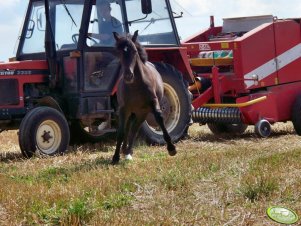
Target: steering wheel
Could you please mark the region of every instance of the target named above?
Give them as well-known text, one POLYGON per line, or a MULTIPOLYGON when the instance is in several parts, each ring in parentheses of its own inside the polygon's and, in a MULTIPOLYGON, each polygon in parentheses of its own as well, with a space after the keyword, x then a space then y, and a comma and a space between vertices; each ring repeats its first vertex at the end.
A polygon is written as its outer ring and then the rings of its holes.
MULTIPOLYGON (((72 40, 77 46, 78 42, 79 34, 73 34, 72 36, 72 40)), ((91 40, 93 43, 93 44, 97 45, 98 43, 97 39, 96 39, 92 37, 91 38, 91 34, 88 34, 87 38, 91 40)))
POLYGON ((87 38, 93 42, 92 46, 95 45, 99 45, 99 40, 95 38, 93 38, 91 33, 88 33, 87 38))
POLYGON ((72 36, 72 40, 77 46, 78 42, 79 34, 73 34, 72 36))

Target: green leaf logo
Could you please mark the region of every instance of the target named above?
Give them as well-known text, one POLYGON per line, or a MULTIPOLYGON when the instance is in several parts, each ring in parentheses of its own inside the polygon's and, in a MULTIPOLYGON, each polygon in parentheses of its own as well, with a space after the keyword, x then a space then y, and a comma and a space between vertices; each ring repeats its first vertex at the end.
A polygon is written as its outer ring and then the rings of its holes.
POLYGON ((267 215, 273 220, 279 223, 286 224, 293 224, 297 222, 298 220, 299 219, 297 214, 292 210, 288 208, 276 206, 272 206, 274 207, 269 207, 267 210, 267 215))

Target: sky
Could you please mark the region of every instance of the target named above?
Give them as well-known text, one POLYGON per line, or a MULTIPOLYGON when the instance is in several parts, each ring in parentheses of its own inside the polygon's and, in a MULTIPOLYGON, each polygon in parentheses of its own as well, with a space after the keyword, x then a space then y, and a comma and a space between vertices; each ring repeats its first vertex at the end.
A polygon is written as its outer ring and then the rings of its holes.
MULTIPOLYGON (((200 31, 209 27, 209 19, 212 14, 215 18, 215 26, 222 26, 222 18, 267 15, 277 16, 279 18, 301 18, 301 0, 218 0, 170 0, 172 5, 173 11, 177 13, 183 12, 183 17, 176 20, 178 31, 181 38, 184 39, 200 31)), ((6 61, 11 57, 15 56, 16 49, 16 45, 29 0, 0 0, 0 61, 6 61)), ((153 0, 154 5, 157 0, 153 0)))

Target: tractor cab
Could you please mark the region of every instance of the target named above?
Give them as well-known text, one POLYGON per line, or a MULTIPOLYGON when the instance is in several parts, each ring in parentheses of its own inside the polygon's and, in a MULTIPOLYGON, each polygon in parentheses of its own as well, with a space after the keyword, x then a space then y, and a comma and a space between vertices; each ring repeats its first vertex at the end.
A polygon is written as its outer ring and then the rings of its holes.
POLYGON ((139 40, 143 45, 155 47, 170 46, 179 46, 179 41, 175 26, 171 12, 169 2, 164 0, 157 0, 155 5, 149 0, 49 0, 45 1, 33 0, 30 3, 19 45, 17 53, 17 60, 42 60, 47 59, 51 73, 50 80, 54 87, 67 94, 81 93, 83 95, 91 95, 96 92, 108 95, 114 92, 114 86, 118 77, 118 61, 114 52, 114 46, 115 42, 112 32, 117 32, 121 34, 132 33, 139 29, 139 40))

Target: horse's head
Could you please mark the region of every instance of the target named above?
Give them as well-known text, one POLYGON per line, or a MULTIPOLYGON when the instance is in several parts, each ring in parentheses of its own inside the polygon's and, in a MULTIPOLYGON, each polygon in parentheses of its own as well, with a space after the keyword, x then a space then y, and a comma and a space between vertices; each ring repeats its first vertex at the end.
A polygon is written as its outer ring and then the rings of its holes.
MULTIPOLYGON (((138 42, 137 41, 138 31, 136 31, 132 37, 128 36, 124 37, 119 35, 117 32, 113 32, 115 40, 116 40, 116 48, 119 54, 123 74, 125 82, 130 83, 132 83, 134 79, 134 70, 138 60, 140 56, 139 52, 141 51, 140 48, 142 48, 138 42)), ((142 59, 141 59, 143 63, 146 60, 142 59)))

